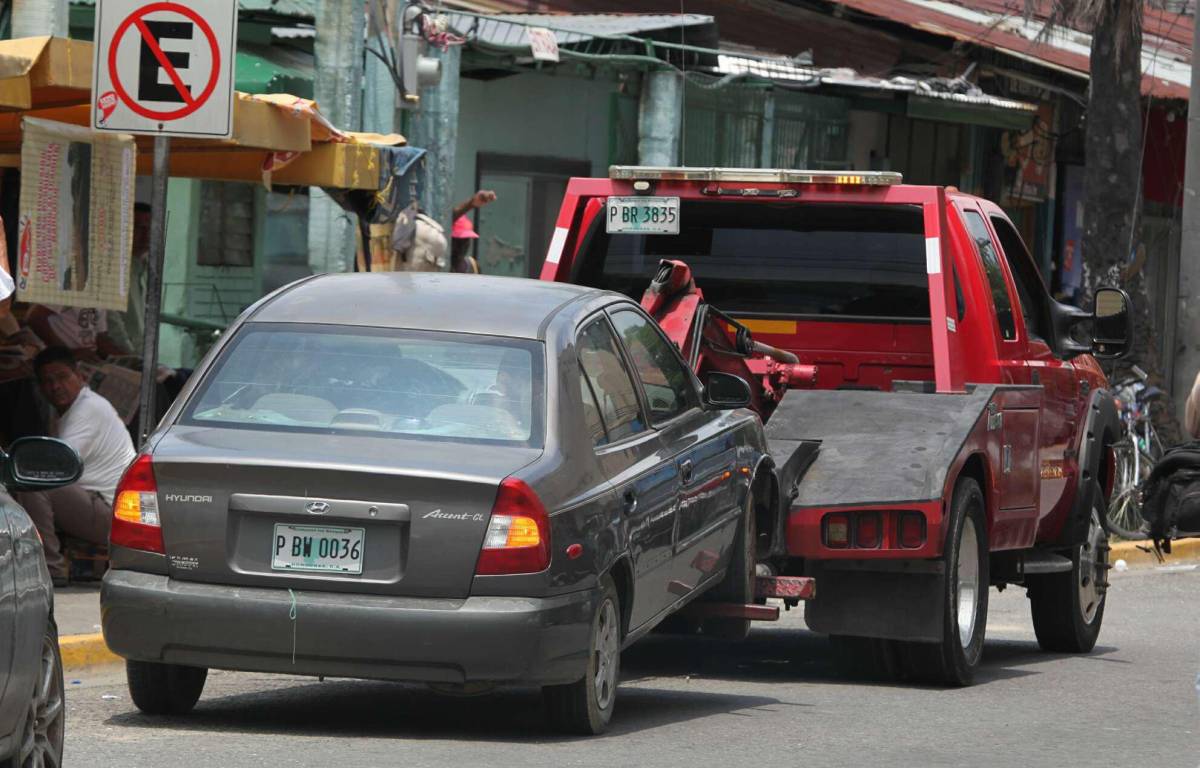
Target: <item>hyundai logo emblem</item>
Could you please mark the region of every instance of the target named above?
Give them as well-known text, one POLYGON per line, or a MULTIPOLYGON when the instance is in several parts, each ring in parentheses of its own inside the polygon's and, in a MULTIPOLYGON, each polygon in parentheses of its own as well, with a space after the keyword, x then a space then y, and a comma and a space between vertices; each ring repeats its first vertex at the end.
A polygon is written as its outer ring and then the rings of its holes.
POLYGON ((321 501, 311 501, 305 507, 306 511, 311 514, 318 515, 324 514, 329 510, 330 506, 327 502, 321 501))

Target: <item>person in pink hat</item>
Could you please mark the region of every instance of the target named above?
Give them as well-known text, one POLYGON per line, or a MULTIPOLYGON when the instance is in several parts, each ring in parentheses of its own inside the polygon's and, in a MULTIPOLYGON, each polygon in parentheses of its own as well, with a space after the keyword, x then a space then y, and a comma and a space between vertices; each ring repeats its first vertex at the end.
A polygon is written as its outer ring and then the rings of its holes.
POLYGON ((467 214, 472 210, 480 208, 496 199, 496 192, 489 190, 479 190, 469 199, 454 208, 454 219, 451 236, 451 260, 450 271, 471 274, 480 274, 480 269, 477 260, 471 253, 473 242, 479 238, 473 223, 467 214))

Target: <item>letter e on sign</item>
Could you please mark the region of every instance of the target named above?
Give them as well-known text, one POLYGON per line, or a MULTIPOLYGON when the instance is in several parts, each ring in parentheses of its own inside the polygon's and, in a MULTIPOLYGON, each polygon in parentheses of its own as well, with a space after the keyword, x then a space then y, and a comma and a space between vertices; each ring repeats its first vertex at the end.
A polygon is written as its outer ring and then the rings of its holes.
POLYGON ((92 126, 94 130, 150 135, 229 139, 233 130, 234 64, 237 30, 237 0, 97 0, 93 85, 92 126))

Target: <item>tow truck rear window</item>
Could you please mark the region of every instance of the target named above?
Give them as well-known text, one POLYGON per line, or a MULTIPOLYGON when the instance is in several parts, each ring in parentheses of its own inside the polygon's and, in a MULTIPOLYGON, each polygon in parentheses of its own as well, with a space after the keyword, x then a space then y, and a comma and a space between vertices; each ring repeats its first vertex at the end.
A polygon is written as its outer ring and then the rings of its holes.
POLYGON ((680 259, 688 263, 708 302, 738 316, 834 316, 928 321, 930 315, 922 212, 918 206, 833 205, 758 201, 751 203, 683 200, 680 235, 605 234, 603 220, 597 219, 584 243, 573 282, 611 289, 639 299, 663 258, 680 259))

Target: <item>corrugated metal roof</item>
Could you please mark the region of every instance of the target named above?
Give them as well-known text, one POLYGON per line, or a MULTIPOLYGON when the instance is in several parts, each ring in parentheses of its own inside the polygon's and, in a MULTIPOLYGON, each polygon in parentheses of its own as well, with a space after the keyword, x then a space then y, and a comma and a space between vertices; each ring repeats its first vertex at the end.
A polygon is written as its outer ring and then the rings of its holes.
MULTIPOLYGON (((1026 18, 1021 10, 1021 0, 878 0, 830 0, 838 5, 923 31, 986 47, 1060 71, 1086 78, 1090 69, 1089 61, 1092 35, 1084 31, 1058 28, 1043 36, 1045 17, 1026 18)), ((1191 18, 1175 15, 1175 22, 1167 24, 1168 16, 1156 11, 1144 31, 1142 93, 1160 98, 1188 99, 1191 74, 1190 34, 1187 45, 1182 44, 1185 35, 1175 27, 1192 25, 1191 18)))
POLYGON ((512 13, 492 14, 484 18, 448 11, 450 26, 461 33, 469 32, 472 40, 483 44, 504 47, 528 47, 529 41, 525 32, 526 27, 542 27, 554 30, 559 45, 568 45, 583 42, 599 37, 642 34, 665 30, 708 25, 713 23, 713 17, 699 14, 653 14, 619 13, 575 14, 532 13, 512 13))
POLYGON ((1012 111, 1033 113, 1037 111, 1037 105, 988 95, 977 86, 966 81, 941 78, 917 79, 899 76, 887 78, 866 76, 847 68, 830 69, 799 65, 788 59, 766 60, 753 59, 721 53, 718 57, 718 71, 723 74, 748 74, 774 80, 862 89, 867 90, 915 94, 927 98, 1012 111))

